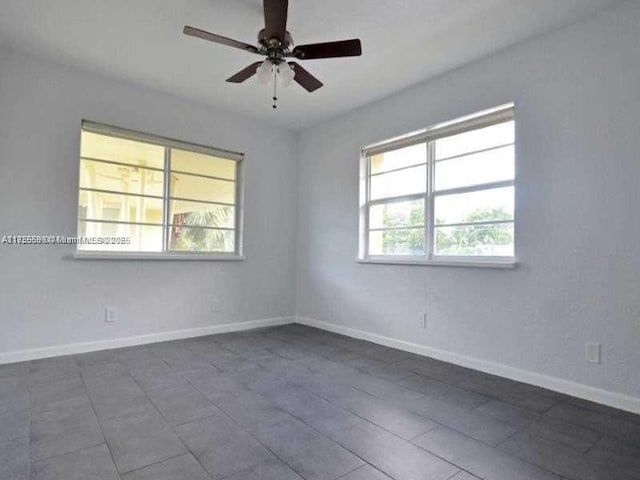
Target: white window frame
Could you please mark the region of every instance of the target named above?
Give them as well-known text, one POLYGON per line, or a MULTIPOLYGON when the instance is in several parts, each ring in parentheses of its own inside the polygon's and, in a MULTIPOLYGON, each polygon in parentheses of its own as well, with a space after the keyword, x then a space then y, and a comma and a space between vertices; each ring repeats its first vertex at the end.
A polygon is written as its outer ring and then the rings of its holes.
MULTIPOLYGON (((513 180, 494 182, 464 187, 435 191, 433 182, 435 169, 435 140, 442 138, 515 120, 515 109, 513 103, 448 122, 404 136, 368 146, 361 149, 360 164, 360 234, 358 263, 473 267, 514 268, 517 264, 515 252, 513 257, 497 256, 439 256, 434 254, 434 212, 435 200, 438 196, 516 186, 515 175, 513 180), (400 201, 423 199, 425 207, 425 256, 369 255, 369 212, 372 205, 400 201), (427 185, 424 193, 396 196, 370 201, 371 156, 423 143, 427 144, 426 162, 396 169, 391 171, 398 171, 425 164, 427 169, 426 181, 427 185)), ((516 247, 515 230, 517 215, 514 211, 514 220, 509 222, 514 224, 514 251, 516 247)), ((487 222, 493 224, 502 222, 487 222)))
MULTIPOLYGON (((83 120, 80 130, 98 134, 157 145, 164 148, 164 164, 162 170, 164 177, 164 191, 162 197, 156 197, 163 202, 163 252, 133 251, 115 251, 81 250, 77 248, 72 256, 77 259, 113 260, 244 260, 243 252, 243 213, 244 195, 243 166, 246 155, 242 153, 197 144, 100 123, 83 120), (210 178, 216 178, 211 176, 179 171, 171 169, 171 157, 170 152, 172 148, 205 154, 236 162, 235 195, 235 221, 234 225, 235 237, 234 242, 235 252, 211 252, 171 251, 168 247, 170 239, 170 228, 169 210, 171 200, 182 200, 171 196, 169 191, 170 173, 182 173, 210 178)), ((88 190, 81 187, 78 180, 78 198, 81 190, 88 190)), ((106 160, 100 160, 106 163, 119 163, 106 160)), ((103 191, 107 193, 117 194, 121 192, 103 191)), ((158 171, 161 169, 148 167, 149 169, 158 171)), ((77 217, 78 223, 83 219, 77 217)), ((217 202, 205 202, 214 204, 217 202)), ((80 160, 84 157, 79 155, 80 160)))

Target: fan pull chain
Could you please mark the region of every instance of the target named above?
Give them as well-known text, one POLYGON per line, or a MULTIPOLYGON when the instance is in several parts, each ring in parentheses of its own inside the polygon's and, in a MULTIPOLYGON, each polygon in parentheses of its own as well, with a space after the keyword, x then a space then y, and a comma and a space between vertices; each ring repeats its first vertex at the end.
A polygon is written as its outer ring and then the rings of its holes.
POLYGON ((277 109, 277 84, 278 74, 277 76, 278 70, 278 66, 274 66, 273 70, 274 74, 274 88, 273 103, 272 107, 273 109, 277 109))

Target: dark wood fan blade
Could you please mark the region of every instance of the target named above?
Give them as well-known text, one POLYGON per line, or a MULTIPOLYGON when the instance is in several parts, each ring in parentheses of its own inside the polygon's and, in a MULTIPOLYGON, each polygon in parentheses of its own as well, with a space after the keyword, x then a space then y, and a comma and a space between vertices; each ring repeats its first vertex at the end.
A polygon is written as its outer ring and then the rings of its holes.
POLYGON ((208 32, 203 30, 188 26, 185 26, 183 32, 184 34, 217 43, 245 50, 254 53, 258 53, 258 50, 255 46, 229 38, 208 32))
POLYGON ((235 74, 226 80, 227 82, 236 83, 241 83, 248 79, 256 74, 258 68, 263 62, 255 62, 244 69, 235 74))
POLYGON ((323 83, 321 82, 296 62, 289 62, 289 65, 293 68, 295 75, 294 80, 309 92, 312 92, 322 87, 323 83))
POLYGON ((340 41, 296 46, 292 52, 294 57, 305 60, 310 59, 332 58, 341 57, 358 56, 362 54, 361 43, 359 39, 353 39, 340 41))
POLYGON ((284 43, 286 39, 286 30, 288 6, 288 0, 264 0, 265 33, 266 39, 276 38, 284 43))

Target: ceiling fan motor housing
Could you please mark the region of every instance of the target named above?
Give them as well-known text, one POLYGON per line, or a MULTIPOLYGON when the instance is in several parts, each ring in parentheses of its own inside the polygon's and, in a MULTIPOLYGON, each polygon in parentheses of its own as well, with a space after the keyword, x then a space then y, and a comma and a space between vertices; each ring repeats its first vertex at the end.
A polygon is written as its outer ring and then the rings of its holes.
POLYGON ((265 29, 261 29, 258 34, 258 42, 260 46, 261 53, 268 56, 270 59, 276 61, 273 63, 278 63, 283 60, 284 57, 292 51, 294 44, 293 39, 289 31, 286 31, 285 40, 284 44, 277 38, 268 38, 265 29))

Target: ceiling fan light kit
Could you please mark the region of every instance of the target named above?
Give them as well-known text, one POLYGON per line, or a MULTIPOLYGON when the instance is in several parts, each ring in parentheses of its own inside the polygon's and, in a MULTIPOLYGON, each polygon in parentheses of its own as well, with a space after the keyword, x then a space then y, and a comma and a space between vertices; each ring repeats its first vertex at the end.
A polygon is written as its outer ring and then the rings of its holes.
POLYGON ((285 88, 291 84, 294 79, 295 75, 293 68, 288 62, 282 60, 277 64, 273 63, 270 59, 265 59, 257 69, 257 75, 259 82, 266 86, 268 86, 273 80, 273 102, 272 107, 277 109, 277 90, 278 86, 285 88))
POLYGON ((277 86, 286 87, 294 81, 310 93, 324 86, 321 82, 296 62, 288 62, 288 58, 303 60, 358 56, 362 53, 360 40, 356 39, 304 45, 294 47, 292 36, 286 29, 288 9, 288 0, 264 0, 264 10, 265 28, 258 33, 258 46, 252 45, 189 26, 184 27, 185 34, 224 45, 241 49, 253 54, 261 55, 267 58, 263 61, 254 63, 227 79, 230 83, 242 83, 256 74, 260 83, 268 85, 273 81, 274 92, 273 97, 273 108, 277 108, 277 86))

